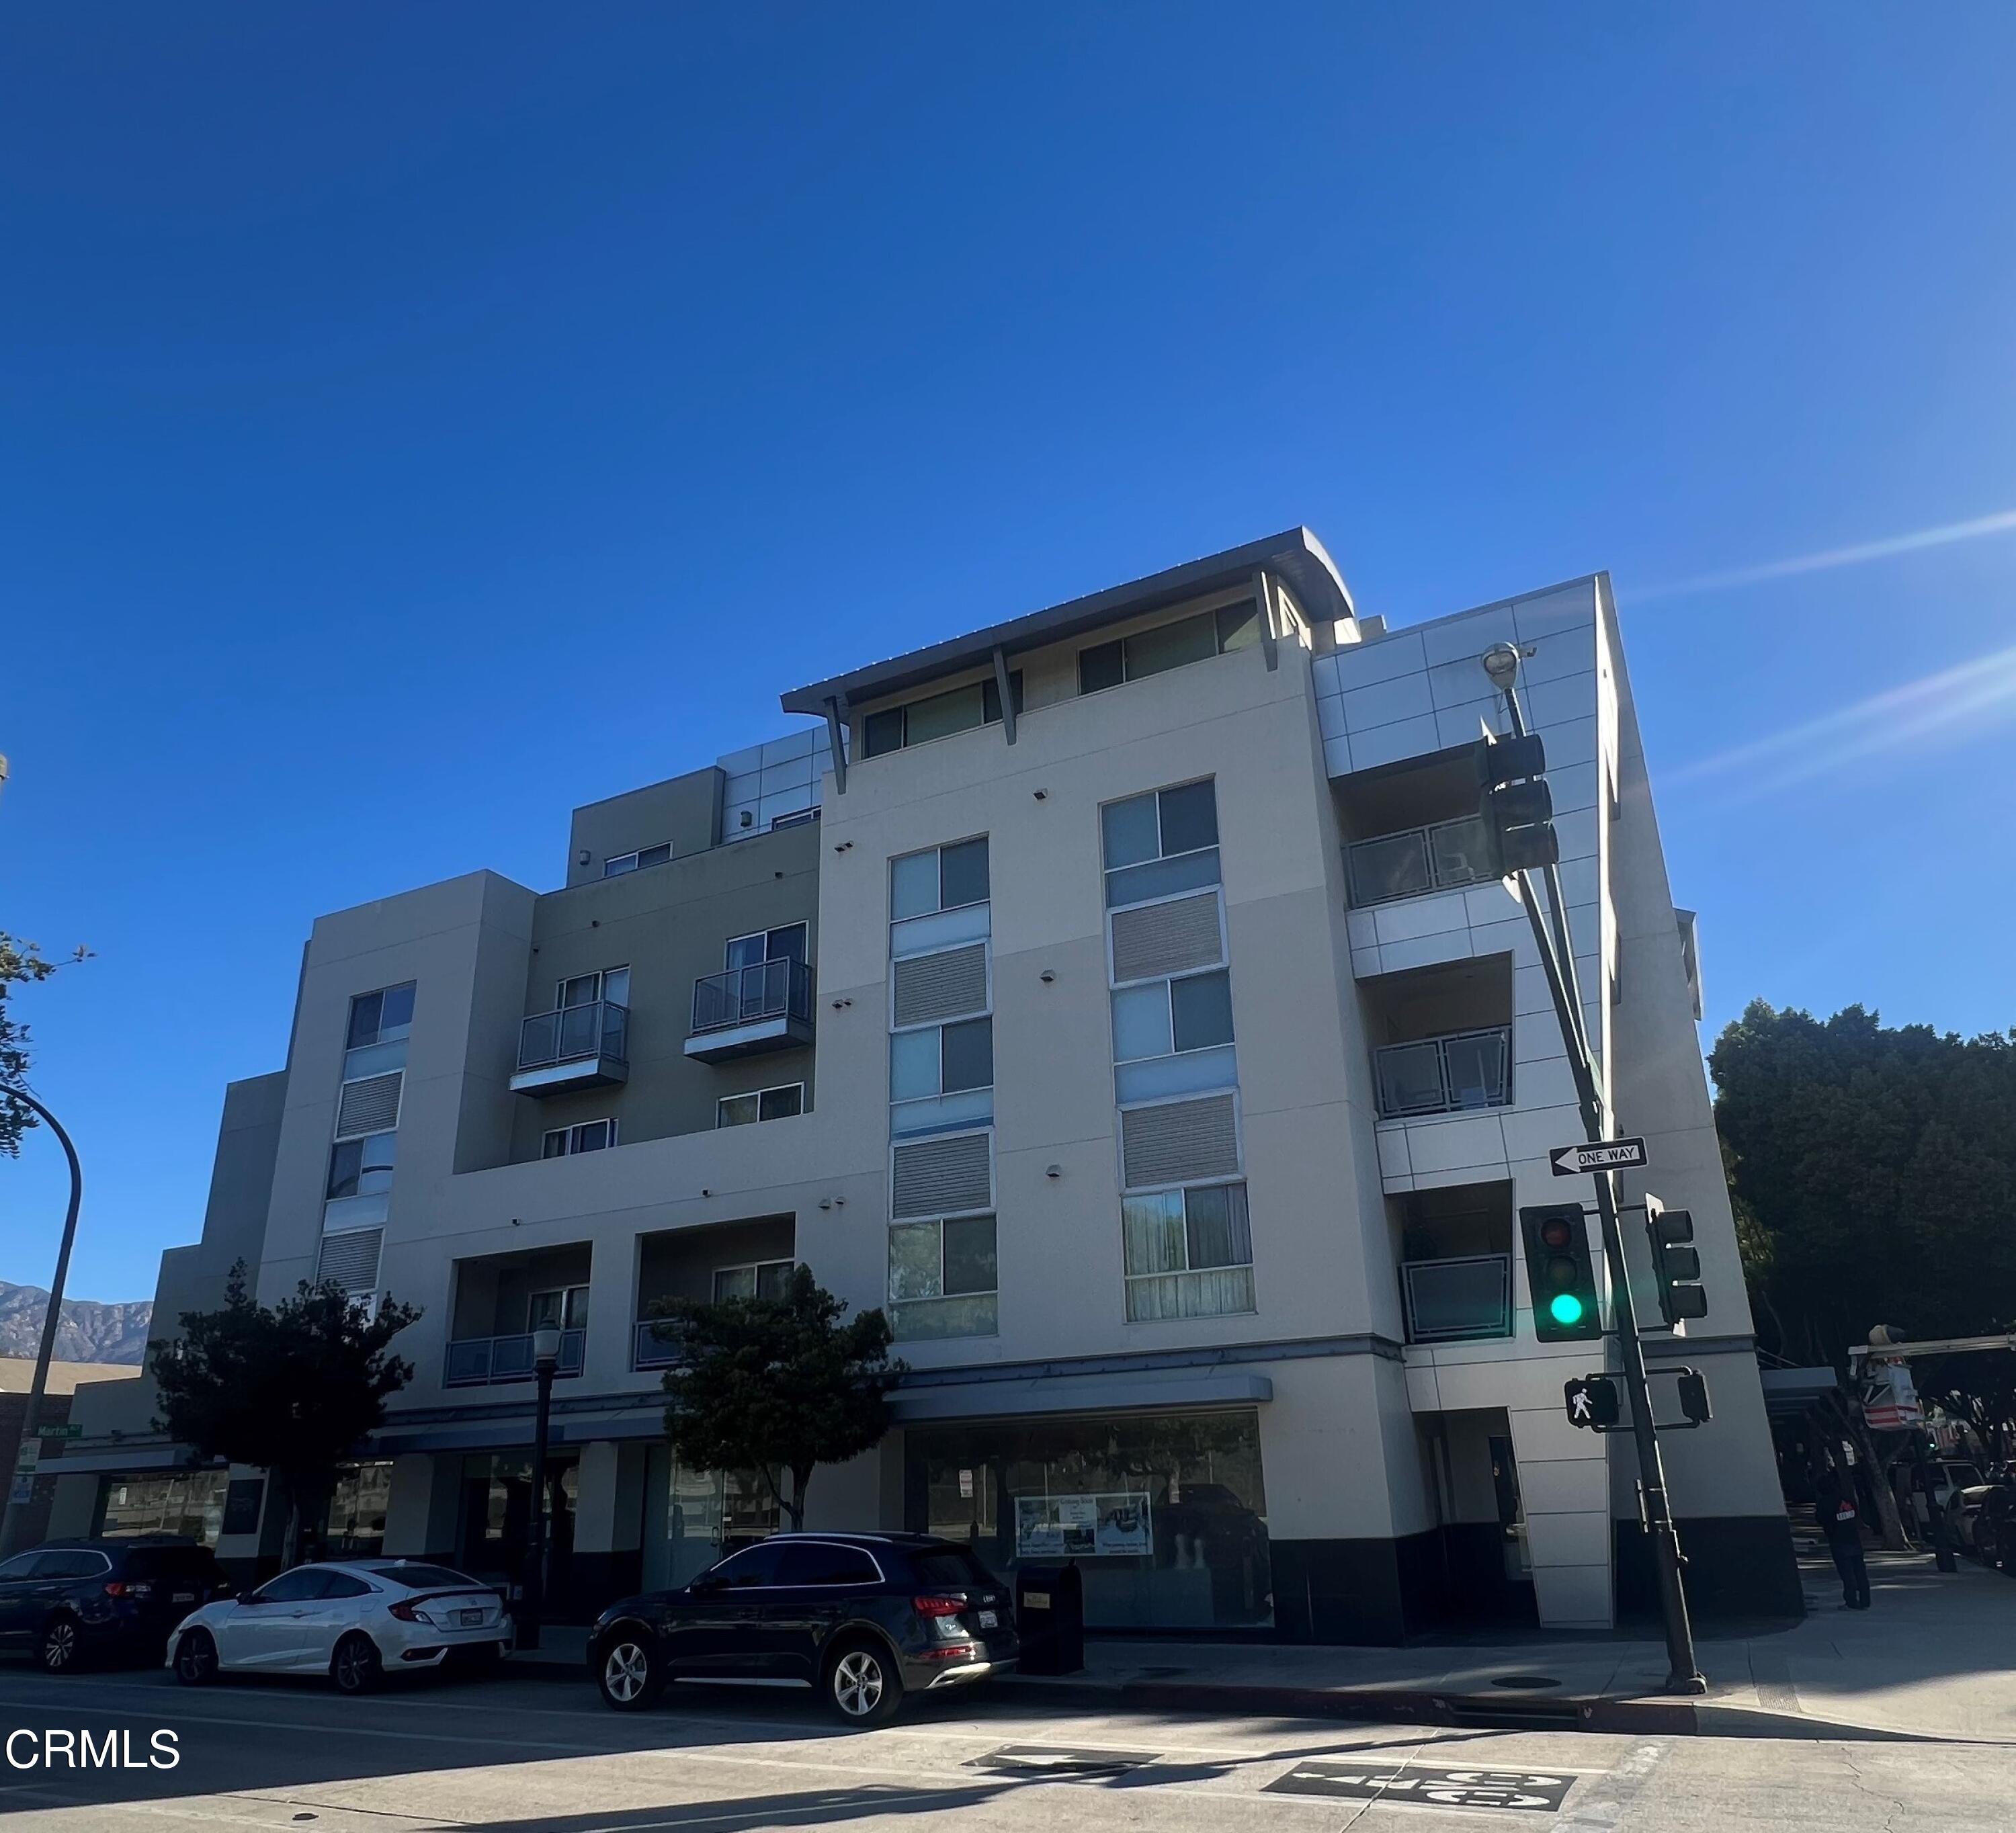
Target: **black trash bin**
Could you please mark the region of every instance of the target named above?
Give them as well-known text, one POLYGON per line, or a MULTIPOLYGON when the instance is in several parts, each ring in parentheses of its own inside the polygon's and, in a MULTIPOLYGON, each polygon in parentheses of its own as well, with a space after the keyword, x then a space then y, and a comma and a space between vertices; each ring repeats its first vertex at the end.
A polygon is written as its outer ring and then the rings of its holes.
POLYGON ((1069 1674, 1082 1670, 1084 1644, 1082 1582, 1078 1568, 1074 1563, 1060 1567, 1023 1566, 1017 1569, 1016 1581, 1016 1618, 1021 1648, 1019 1667, 1023 1673, 1044 1675, 1069 1674))

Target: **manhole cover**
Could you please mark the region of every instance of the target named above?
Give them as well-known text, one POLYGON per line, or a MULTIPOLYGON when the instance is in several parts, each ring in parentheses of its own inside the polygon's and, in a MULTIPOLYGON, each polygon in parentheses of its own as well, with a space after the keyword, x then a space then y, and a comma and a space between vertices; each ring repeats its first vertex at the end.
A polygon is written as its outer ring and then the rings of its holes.
POLYGON ((1515 1674, 1493 1677, 1490 1683, 1494 1687, 1509 1689, 1543 1689, 1556 1687, 1562 1684, 1557 1679, 1541 1676, 1515 1674))

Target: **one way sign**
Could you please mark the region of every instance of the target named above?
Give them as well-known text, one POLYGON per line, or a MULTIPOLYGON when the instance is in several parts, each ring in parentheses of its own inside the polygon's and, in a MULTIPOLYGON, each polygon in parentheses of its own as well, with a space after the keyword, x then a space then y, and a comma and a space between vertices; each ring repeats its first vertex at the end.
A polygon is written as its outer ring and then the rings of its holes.
POLYGON ((1607 1141, 1567 1146, 1553 1150, 1550 1155, 1553 1172, 1557 1176, 1571 1176, 1594 1172, 1644 1166, 1647 1162, 1646 1141, 1640 1136, 1607 1141))

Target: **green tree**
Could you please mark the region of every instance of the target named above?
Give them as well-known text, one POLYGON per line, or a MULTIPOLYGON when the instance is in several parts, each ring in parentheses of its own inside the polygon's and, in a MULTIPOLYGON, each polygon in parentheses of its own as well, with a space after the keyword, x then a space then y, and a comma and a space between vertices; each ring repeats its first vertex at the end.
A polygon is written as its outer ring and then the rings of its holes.
MULTIPOLYGON (((59 964, 44 957, 35 942, 20 940, 0 930, 0 1154, 18 1157, 22 1133, 38 1124, 36 1116, 13 1091, 27 1082, 31 1067, 28 1026, 13 1017, 8 1003, 13 989, 41 981, 56 972, 59 964)), ((88 958, 90 951, 79 947, 72 958, 78 962, 88 958)))
POLYGON ((871 1308, 843 1322, 848 1307, 799 1266, 779 1297, 661 1302, 659 1335, 679 1346, 682 1359, 665 1374, 667 1436, 680 1461, 697 1470, 756 1470, 795 1529, 802 1529, 808 1487, 817 1465, 842 1462, 869 1451, 884 1437, 891 1422, 886 1396, 906 1369, 888 1358, 891 1327, 882 1310, 871 1308), (788 1494, 779 1479, 783 1471, 792 1478, 788 1494))
POLYGON ((159 1392, 160 1413, 154 1424, 203 1458, 220 1458, 265 1469, 287 1506, 285 1559, 297 1562, 306 1524, 316 1517, 333 1489, 337 1467, 386 1417, 385 1401, 412 1378, 412 1365, 387 1352, 391 1341, 422 1315, 417 1309, 386 1299, 369 1317, 340 1286, 300 1282, 296 1295, 268 1308, 250 1297, 243 1261, 233 1267, 221 1309, 182 1313, 179 1339, 149 1342, 149 1359, 159 1392))
POLYGON ((1848 1351, 1879 1323, 1898 1327, 1906 1337, 1985 1334, 2016 1320, 2016 1032, 1964 1038, 1922 1026, 1883 1027, 1876 1014, 1852 1006, 1824 1021, 1757 1001, 1721 1034, 1709 1058, 1743 1251, 1766 1347, 1795 1360, 1846 1368, 1848 1351))

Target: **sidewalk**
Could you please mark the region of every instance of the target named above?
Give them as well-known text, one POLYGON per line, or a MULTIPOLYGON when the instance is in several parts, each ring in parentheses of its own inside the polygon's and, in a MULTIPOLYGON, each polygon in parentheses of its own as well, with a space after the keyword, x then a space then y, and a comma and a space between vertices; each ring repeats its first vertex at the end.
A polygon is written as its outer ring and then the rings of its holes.
MULTIPOLYGON (((1586 1638, 1535 1633, 1498 1644, 1421 1644, 1398 1649, 1105 1639, 1088 1640, 1085 1670, 1067 1677, 1016 1675, 995 1684, 1028 1705, 1048 1699, 1061 1707, 1323 1717, 1499 1727, 1813 1738, 1841 1737, 2016 1743, 2016 1581, 1963 1560, 1959 1573, 1939 1575, 1931 1556, 1870 1554, 1874 1607, 1866 1613, 1842 1611, 1831 1565, 1810 1557, 1801 1561, 1809 1615, 1798 1626, 1764 1634, 1701 1637, 1697 1652, 1710 1691, 1696 1700, 1662 1694, 1666 1655, 1657 1633, 1586 1638)), ((514 1655, 512 1664, 585 1677, 585 1630, 547 1628, 541 1651, 514 1655)))

